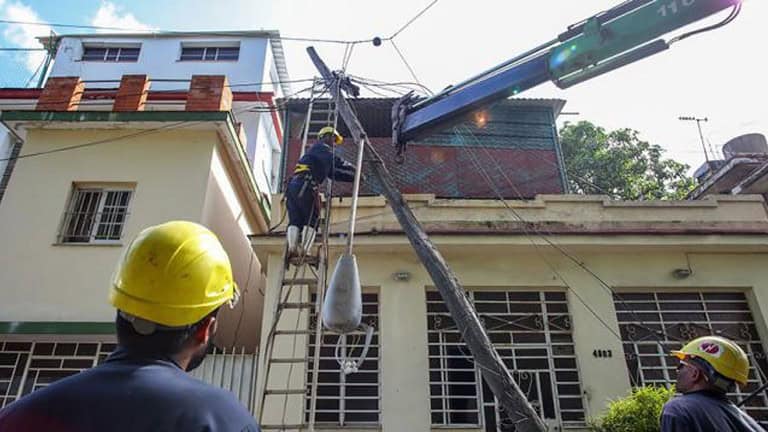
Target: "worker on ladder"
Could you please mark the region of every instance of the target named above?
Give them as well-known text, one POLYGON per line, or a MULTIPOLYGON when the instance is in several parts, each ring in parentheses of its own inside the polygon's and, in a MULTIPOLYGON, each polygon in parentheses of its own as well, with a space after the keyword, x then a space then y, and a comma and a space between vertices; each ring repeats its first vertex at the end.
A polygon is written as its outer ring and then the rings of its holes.
POLYGON ((334 146, 343 144, 343 138, 333 126, 326 126, 319 131, 318 140, 298 161, 292 177, 289 182, 286 193, 286 203, 289 219, 289 224, 286 232, 289 257, 308 253, 314 241, 317 227, 320 206, 319 193, 319 186, 328 178, 339 181, 348 182, 354 181, 355 167, 334 154, 334 146))
POLYGON ((232 393, 202 382, 186 373, 200 366, 211 346, 218 322, 218 310, 227 305, 233 305, 238 296, 228 256, 214 233, 199 224, 183 221, 172 221, 143 230, 127 248, 116 268, 109 293, 110 303, 117 309, 116 324, 117 350, 99 365, 35 391, 0 410, 0 431, 28 432, 47 431, 95 432, 100 431, 164 432, 183 431, 259 432, 260 428, 253 417, 232 393))

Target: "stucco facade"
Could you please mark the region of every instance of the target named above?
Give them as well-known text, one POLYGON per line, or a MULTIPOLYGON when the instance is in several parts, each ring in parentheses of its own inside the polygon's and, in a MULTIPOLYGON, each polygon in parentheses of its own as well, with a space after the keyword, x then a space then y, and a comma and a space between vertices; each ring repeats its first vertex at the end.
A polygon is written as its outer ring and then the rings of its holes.
MULTIPOLYGON (((702 314, 713 329, 744 316, 735 337, 748 346, 757 372, 765 372, 764 342, 768 336, 768 260, 768 216, 761 196, 714 197, 692 202, 618 202, 595 196, 541 195, 534 200, 509 202, 512 212, 495 200, 442 200, 422 195, 407 197, 411 207, 473 300, 505 360, 526 391, 552 427, 582 429, 585 420, 600 414, 609 400, 626 394, 635 384, 654 384, 654 372, 674 379, 674 365, 655 367, 666 356, 645 354, 643 350, 658 348, 653 338, 633 337, 643 324, 662 331, 665 347, 680 343, 672 337, 688 331, 698 335, 705 330, 682 322, 702 314), (549 366, 526 376, 522 348, 546 350, 549 366), (543 343, 513 342, 526 332, 520 323, 533 318, 531 329, 548 336, 543 343), (670 303, 675 308, 692 308, 674 324, 662 322, 670 303), (516 315, 515 309, 528 305, 543 312, 516 315), (553 381, 554 396, 545 394, 542 377, 553 381), (526 390, 525 381, 534 375, 538 390, 526 390), (579 385, 573 397, 563 397, 566 387, 579 385), (571 374, 577 381, 564 385, 559 375, 571 374), (657 304, 662 311, 649 311, 650 303, 657 304), (507 312, 488 311, 503 304, 507 312), (635 360, 642 371, 628 370, 635 360), (724 313, 729 308, 740 309, 740 313, 724 313), (502 321, 514 316, 516 324, 502 321), (499 295, 507 301, 491 301, 499 295)), ((447 407, 461 393, 458 372, 445 364, 451 362, 449 337, 454 335, 448 314, 436 313, 441 303, 429 278, 381 197, 361 199, 355 251, 365 292, 377 293, 377 348, 373 355, 377 401, 364 404, 373 411, 364 422, 354 422, 355 398, 348 395, 345 431, 374 426, 386 431, 426 431, 449 427, 461 430, 492 430, 493 401, 484 396, 475 418, 471 401, 447 407), (474 425, 450 420, 459 408, 467 408, 474 425)), ((252 241, 267 274, 265 311, 274 310, 282 261, 282 240, 276 237, 255 236, 252 241)), ((304 395, 288 395, 285 411, 282 396, 268 402, 261 417, 264 425, 306 423, 304 395)), ((289 373, 292 387, 309 386, 306 363, 298 363, 292 369, 273 367, 267 388, 285 387, 289 373)), ((334 207, 330 265, 332 269, 345 241, 336 234, 344 232, 349 211, 347 199, 334 207)), ((291 337, 276 338, 276 357, 305 356, 313 334, 297 337, 298 352, 291 337)), ((281 319, 282 326, 306 328, 310 315, 295 312, 281 319)), ((338 402, 320 402, 335 416, 323 426, 340 430, 338 402)), ((337 378, 321 375, 321 393, 340 387, 337 378)), ((762 420, 766 420, 766 400, 761 400, 749 412, 762 420)), ((262 344, 272 323, 267 311, 262 328, 262 344)), ((753 387, 764 381, 760 373, 753 373, 753 387)), ((264 361, 262 357, 260 393, 264 388, 264 361)), ((471 398, 481 399, 479 387, 471 398)), ((464 359, 463 351, 453 353, 464 359)))
MULTIPOLYGON (((189 127, 152 130, 169 122, 93 121, 93 114, 81 114, 86 121, 49 123, 11 121, 27 130, 24 154, 47 153, 38 156, 19 159, 0 209, 0 243, 5 245, 0 253, 3 270, 0 274, 0 315, 4 323, 112 323, 115 310, 107 303, 107 293, 114 267, 131 238, 147 226, 178 219, 189 220, 207 225, 219 236, 233 263, 236 281, 245 293, 244 302, 234 311, 225 311, 219 341, 222 346, 232 346, 235 329, 244 307, 249 311, 247 325, 257 326, 261 301, 259 292, 263 283, 259 263, 250 248, 246 235, 266 229, 266 208, 262 207, 242 149, 242 134, 238 135, 228 112, 200 115, 182 112, 176 115, 189 117, 189 127), (62 240, 63 221, 76 188, 122 188, 131 191, 126 217, 119 240, 75 243, 62 240), (100 143, 76 149, 62 150, 84 143, 100 143)), ((128 113, 122 120, 138 115, 162 120, 162 114, 128 113)), ((239 347, 247 337, 258 337, 252 332, 239 333, 239 347)), ((256 342, 251 338, 250 351, 256 342)))

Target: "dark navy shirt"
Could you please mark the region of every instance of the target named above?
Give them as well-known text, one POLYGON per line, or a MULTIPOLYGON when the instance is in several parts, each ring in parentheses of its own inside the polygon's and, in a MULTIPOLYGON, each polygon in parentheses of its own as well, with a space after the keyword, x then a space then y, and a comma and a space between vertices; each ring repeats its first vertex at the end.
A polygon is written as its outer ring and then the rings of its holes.
POLYGON ((661 432, 740 432, 763 431, 757 422, 723 396, 710 392, 700 391, 685 394, 674 398, 664 405, 661 418, 661 432))
POLYGON ((331 178, 338 181, 349 182, 354 181, 355 169, 353 165, 334 155, 333 148, 319 140, 318 142, 311 146, 307 152, 299 159, 298 163, 308 165, 311 171, 315 183, 320 184, 327 178, 331 178))
POLYGON ((259 432, 260 430, 253 417, 231 393, 204 383, 190 376, 170 359, 135 357, 119 349, 101 365, 57 382, 22 398, 0 411, 0 431, 28 432, 51 431, 61 432, 184 431, 206 431, 259 432))

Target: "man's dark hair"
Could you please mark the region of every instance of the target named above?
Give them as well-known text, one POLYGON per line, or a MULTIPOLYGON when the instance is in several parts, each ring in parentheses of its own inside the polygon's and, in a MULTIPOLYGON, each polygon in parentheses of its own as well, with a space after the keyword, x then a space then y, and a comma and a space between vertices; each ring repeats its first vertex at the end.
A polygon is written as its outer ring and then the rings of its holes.
POLYGON ((219 308, 217 308, 199 321, 187 327, 180 329, 172 329, 162 328, 157 330, 151 334, 145 335, 137 332, 132 323, 125 318, 118 312, 116 315, 116 332, 118 344, 129 352, 146 355, 172 356, 181 352, 194 334, 207 318, 217 316, 219 308))

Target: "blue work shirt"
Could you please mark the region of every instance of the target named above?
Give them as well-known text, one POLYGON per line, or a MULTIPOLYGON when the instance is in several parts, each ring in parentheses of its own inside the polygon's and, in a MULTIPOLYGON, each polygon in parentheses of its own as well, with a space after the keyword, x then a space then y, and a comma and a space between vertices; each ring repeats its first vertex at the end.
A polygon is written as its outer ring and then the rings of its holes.
POLYGON ((319 140, 318 142, 312 145, 309 149, 299 160, 297 166, 302 164, 308 166, 311 172, 314 182, 319 185, 329 177, 333 180, 348 182, 354 181, 355 170, 355 166, 334 155, 333 148, 319 140))
POLYGON ((57 432, 152 431, 260 432, 260 428, 253 417, 231 393, 204 383, 189 375, 170 359, 135 356, 119 349, 99 366, 59 381, 22 398, 0 411, 0 431, 29 432, 53 431, 57 432))
POLYGON ((765 430, 753 419, 737 407, 724 396, 715 393, 704 391, 699 391, 685 394, 674 398, 664 405, 661 417, 661 432, 756 432, 765 430))

